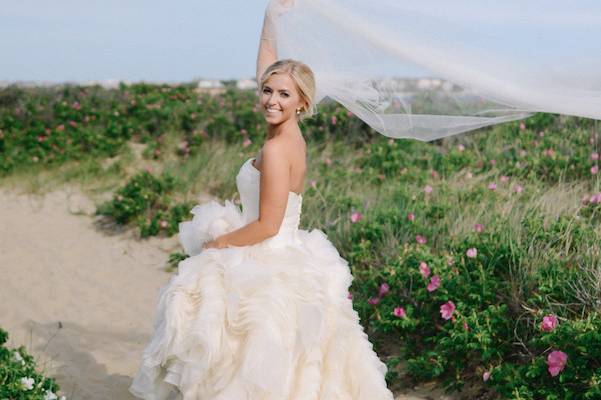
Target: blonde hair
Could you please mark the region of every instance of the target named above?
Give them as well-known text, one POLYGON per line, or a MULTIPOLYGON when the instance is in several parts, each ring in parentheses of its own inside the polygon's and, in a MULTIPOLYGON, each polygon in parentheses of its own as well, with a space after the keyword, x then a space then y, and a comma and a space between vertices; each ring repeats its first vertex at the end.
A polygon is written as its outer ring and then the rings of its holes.
POLYGON ((303 108, 298 116, 299 122, 314 115, 315 111, 314 99, 315 95, 315 79, 312 70, 305 64, 299 61, 291 59, 283 59, 275 62, 268 67, 260 78, 260 93, 262 92, 265 83, 273 74, 288 74, 294 82, 301 98, 307 104, 307 108, 303 108))

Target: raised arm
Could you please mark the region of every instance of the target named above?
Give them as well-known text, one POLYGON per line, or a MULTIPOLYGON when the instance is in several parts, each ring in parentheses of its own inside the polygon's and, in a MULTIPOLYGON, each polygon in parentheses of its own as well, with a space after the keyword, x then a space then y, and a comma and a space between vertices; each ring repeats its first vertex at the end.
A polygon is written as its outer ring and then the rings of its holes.
POLYGON ((260 38, 259 47, 257 58, 256 78, 258 85, 260 82, 260 78, 269 65, 277 61, 277 47, 275 34, 275 30, 273 26, 273 20, 272 22, 273 15, 268 6, 265 12, 262 30, 260 38))
POLYGON ((277 52, 277 34, 274 21, 292 8, 297 0, 270 0, 270 1, 265 11, 257 59, 257 68, 256 72, 257 83, 259 83, 262 75, 266 69, 278 59, 277 52))

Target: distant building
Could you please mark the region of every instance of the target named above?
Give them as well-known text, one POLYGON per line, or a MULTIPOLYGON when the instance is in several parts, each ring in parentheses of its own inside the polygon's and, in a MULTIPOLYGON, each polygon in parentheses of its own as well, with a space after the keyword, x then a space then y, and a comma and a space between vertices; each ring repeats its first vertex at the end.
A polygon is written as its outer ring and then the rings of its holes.
POLYGON ((208 93, 212 95, 223 93, 225 92, 225 88, 221 81, 217 80, 199 80, 198 85, 195 91, 198 93, 208 93))
POLYGON ((258 86, 257 82, 253 79, 243 79, 237 81, 236 86, 238 89, 245 90, 252 89, 256 89, 259 87, 258 86))

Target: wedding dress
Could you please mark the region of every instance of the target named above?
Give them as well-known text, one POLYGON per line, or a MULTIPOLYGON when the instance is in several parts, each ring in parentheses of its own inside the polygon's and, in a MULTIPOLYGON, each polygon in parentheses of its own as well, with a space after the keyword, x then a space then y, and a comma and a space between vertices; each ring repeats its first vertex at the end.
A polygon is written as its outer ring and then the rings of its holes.
POLYGON ((385 382, 386 365, 379 359, 359 322, 359 316, 353 308, 348 289, 353 279, 348 264, 320 229, 307 230, 298 229, 303 196, 290 191, 284 219, 277 235, 254 245, 202 250, 201 243, 259 218, 259 171, 253 166, 251 157, 240 168, 236 180, 243 210, 228 200, 224 206, 214 201, 193 208, 194 219, 180 224, 179 240, 190 257, 180 262, 178 272, 159 291, 153 336, 143 352, 141 365, 129 389, 135 396, 150 400, 166 399, 174 394, 182 400, 394 400, 385 382))

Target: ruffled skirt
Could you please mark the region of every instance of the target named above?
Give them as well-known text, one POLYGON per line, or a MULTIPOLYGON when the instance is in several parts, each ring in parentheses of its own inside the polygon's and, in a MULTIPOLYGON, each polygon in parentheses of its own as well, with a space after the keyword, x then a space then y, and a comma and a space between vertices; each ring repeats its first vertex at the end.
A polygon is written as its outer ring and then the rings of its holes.
POLYGON ((250 246, 205 250, 180 262, 178 272, 159 291, 153 336, 143 352, 140 367, 129 389, 137 397, 149 400, 181 399, 186 400, 393 400, 385 382, 386 366, 378 357, 359 322, 359 317, 348 297, 348 289, 353 279, 347 263, 321 230, 298 230, 298 241, 289 246, 273 248, 262 243, 250 246))

